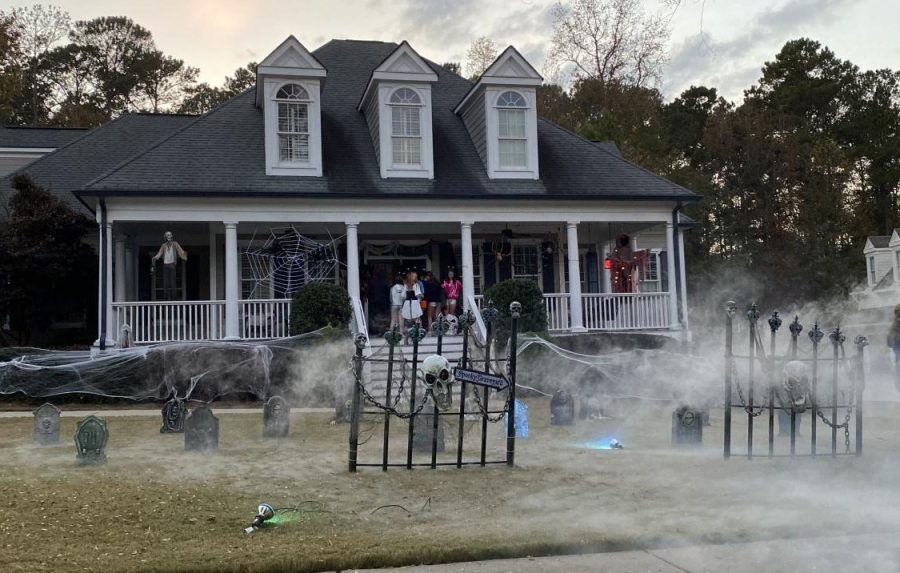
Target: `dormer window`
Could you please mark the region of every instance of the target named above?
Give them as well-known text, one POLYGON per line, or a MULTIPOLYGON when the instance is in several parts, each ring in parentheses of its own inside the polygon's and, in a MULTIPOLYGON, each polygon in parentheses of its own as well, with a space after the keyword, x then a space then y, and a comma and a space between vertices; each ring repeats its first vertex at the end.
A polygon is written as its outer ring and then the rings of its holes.
POLYGON ((516 91, 507 91, 500 94, 497 100, 498 140, 499 165, 501 169, 512 168, 528 168, 527 136, 526 99, 516 91))
POLYGON ((309 93, 301 86, 294 83, 283 85, 275 95, 278 117, 278 126, 279 158, 283 162, 309 163, 309 93))
POLYGON ((416 91, 407 87, 401 87, 392 93, 389 100, 389 105, 391 112, 391 128, 392 160, 395 167, 401 168, 405 166, 420 167, 422 162, 421 110, 423 106, 421 98, 416 91))
POLYGON ((256 104, 264 114, 266 174, 272 176, 322 176, 321 89, 327 73, 322 64, 291 35, 257 66, 256 104))
POLYGON ((383 178, 434 178, 432 132, 432 110, 431 85, 438 80, 437 75, 425 61, 404 41, 373 71, 366 88, 358 105, 358 109, 365 117, 383 178))

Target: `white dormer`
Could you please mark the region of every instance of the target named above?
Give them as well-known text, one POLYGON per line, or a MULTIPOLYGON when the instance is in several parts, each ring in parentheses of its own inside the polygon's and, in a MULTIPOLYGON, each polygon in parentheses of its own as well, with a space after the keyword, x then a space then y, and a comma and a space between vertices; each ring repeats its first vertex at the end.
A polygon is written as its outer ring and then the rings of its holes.
POLYGON ((455 113, 461 116, 486 167, 489 177, 496 179, 539 179, 536 102, 536 89, 544 80, 514 47, 509 46, 487 69, 455 109, 455 113))
POLYGON ((325 68, 294 36, 290 36, 260 63, 257 69, 256 105, 264 111, 265 123, 266 175, 293 176, 322 176, 321 111, 321 83, 327 74, 325 68))
POLYGON ((382 177, 434 178, 432 123, 431 83, 437 82, 437 76, 427 63, 405 41, 374 70, 358 107, 365 115, 379 162, 382 177))
POLYGON ((900 247, 900 237, 896 231, 890 236, 868 236, 863 252, 866 260, 867 282, 869 288, 873 288, 892 270, 894 277, 900 276, 897 269, 898 259, 897 254, 900 247))

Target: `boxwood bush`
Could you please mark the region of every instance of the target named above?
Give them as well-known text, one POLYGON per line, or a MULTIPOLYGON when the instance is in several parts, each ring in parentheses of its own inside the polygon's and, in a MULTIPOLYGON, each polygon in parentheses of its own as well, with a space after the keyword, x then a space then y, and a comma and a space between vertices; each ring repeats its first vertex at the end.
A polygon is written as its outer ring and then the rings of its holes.
POLYGON ((522 311, 519 323, 519 332, 543 333, 547 332, 547 319, 542 290, 532 281, 523 279, 509 279, 490 286, 484 293, 484 302, 492 301, 500 314, 500 318, 495 325, 496 339, 499 347, 505 347, 510 334, 511 319, 509 307, 512 302, 517 301, 522 305, 522 311))
POLYGON ((351 318, 351 305, 349 296, 346 290, 339 285, 328 283, 309 283, 297 292, 291 303, 291 322, 290 326, 291 334, 295 335, 313 331, 328 326, 341 329, 346 328, 351 318))

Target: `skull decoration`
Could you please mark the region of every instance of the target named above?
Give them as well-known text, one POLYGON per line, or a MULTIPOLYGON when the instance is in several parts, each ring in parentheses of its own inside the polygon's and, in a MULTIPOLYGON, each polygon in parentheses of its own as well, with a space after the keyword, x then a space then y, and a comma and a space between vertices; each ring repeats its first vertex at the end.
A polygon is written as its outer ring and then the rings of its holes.
POLYGON ((447 334, 453 336, 459 334, 459 320, 455 315, 449 314, 445 317, 449 326, 447 334))
POLYGON ((796 413, 801 413, 806 410, 809 402, 810 384, 810 370, 808 366, 802 362, 798 361, 790 361, 785 366, 783 374, 783 387, 789 399, 792 411, 796 413))
POLYGON ((431 355, 424 359, 421 365, 420 371, 420 375, 423 380, 426 387, 432 394, 436 406, 439 410, 444 411, 450 408, 452 402, 451 385, 454 380, 451 368, 449 362, 445 357, 438 355, 431 355))

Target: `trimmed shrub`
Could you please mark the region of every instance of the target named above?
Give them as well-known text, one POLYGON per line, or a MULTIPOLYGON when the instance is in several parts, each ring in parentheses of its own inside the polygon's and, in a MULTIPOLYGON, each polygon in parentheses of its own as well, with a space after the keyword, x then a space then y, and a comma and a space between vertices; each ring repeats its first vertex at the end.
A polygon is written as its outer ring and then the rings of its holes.
POLYGON ((341 329, 346 328, 351 318, 351 305, 349 295, 344 288, 336 284, 315 282, 308 284, 298 291, 291 303, 291 334, 295 335, 313 331, 329 326, 341 329))
POLYGON ((495 324, 496 340, 500 347, 505 347, 510 334, 511 320, 509 307, 512 302, 517 301, 522 305, 522 311, 519 323, 519 332, 543 333, 547 331, 547 319, 542 290, 532 281, 523 279, 509 279, 490 286, 484 293, 484 302, 492 301, 500 314, 500 320, 495 324))

